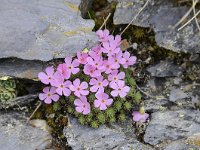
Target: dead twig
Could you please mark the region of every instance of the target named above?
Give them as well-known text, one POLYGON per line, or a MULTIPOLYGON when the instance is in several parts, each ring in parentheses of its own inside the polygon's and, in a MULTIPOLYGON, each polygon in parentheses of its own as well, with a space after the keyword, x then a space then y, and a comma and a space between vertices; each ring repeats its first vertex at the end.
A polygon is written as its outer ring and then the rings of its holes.
MULTIPOLYGON (((192 0, 193 2, 193 8, 192 6, 193 10, 193 13, 195 16, 196 12, 196 8, 195 10, 196 3, 199 1, 197 0, 192 0)), ((198 22, 197 17, 195 17, 195 21, 198 29, 200 32, 200 27, 198 22)))
POLYGON ((102 29, 105 24, 106 26, 106 23, 111 15, 111 13, 108 14, 108 15, 99 29, 100 31, 102 29))
POLYGON ((40 102, 38 106, 36 108, 28 119, 27 122, 31 121, 30 120, 39 108, 40 107, 42 103, 40 102))
POLYGON ((151 98, 156 98, 156 96, 153 96, 144 91, 136 84, 135 84, 138 90, 147 96, 151 98))
MULTIPOLYGON (((174 26, 173 28, 175 28, 179 26, 189 15, 193 9, 193 6, 185 13, 185 14, 174 26)), ((196 2, 195 0, 193 4, 195 7, 196 5, 199 1, 200 0, 196 0, 196 2)))
POLYGON ((177 30, 179 31, 189 24, 200 12, 200 9, 195 15, 182 26, 177 30))
POLYGON ((147 0, 145 4, 144 5, 134 17, 131 21, 121 33, 120 35, 122 35, 132 23, 144 9, 148 4, 150 0, 147 0))

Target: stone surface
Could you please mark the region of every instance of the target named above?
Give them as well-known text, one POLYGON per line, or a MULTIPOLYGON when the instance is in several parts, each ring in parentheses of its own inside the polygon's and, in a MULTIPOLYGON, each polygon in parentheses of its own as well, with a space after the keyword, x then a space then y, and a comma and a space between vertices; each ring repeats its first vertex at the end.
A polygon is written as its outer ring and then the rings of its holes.
POLYGON ((189 110, 183 109, 185 110, 168 111, 160 112, 156 112, 151 114, 151 119, 150 123, 147 128, 144 137, 144 141, 154 146, 164 143, 167 141, 170 143, 175 140, 186 138, 194 134, 195 133, 200 132, 200 120, 199 115, 200 117, 200 112, 195 110, 189 110))
POLYGON ((71 148, 75 150, 90 149, 95 149, 99 150, 104 149, 125 149, 133 147, 132 148, 134 149, 138 147, 145 150, 151 150, 151 148, 137 141, 135 136, 134 133, 134 127, 132 126, 132 122, 131 120, 127 120, 127 122, 122 124, 113 124, 106 126, 104 125, 97 129, 94 129, 90 127, 85 126, 81 126, 77 121, 76 119, 72 118, 70 118, 70 126, 64 128, 63 132, 66 138, 67 138, 68 144, 71 148))
POLYGON ((188 97, 188 94, 183 92, 181 89, 177 89, 173 88, 170 92, 169 100, 173 102, 177 101, 175 100, 183 99, 188 97))
POLYGON ((200 147, 192 145, 187 144, 184 140, 177 140, 179 141, 175 141, 166 146, 167 147, 163 150, 199 150, 200 147))
MULTIPOLYGON (((145 8, 139 15, 132 23, 134 25, 144 27, 150 27, 154 29, 155 33, 155 37, 157 44, 165 48, 178 52, 199 53, 200 51, 200 45, 199 41, 200 35, 194 21, 181 30, 180 31, 176 30, 181 26, 180 24, 177 28, 173 28, 174 26, 189 9, 185 7, 175 7, 176 4, 174 0, 167 0, 169 1, 163 0, 158 1, 156 0, 151 0, 145 8)), ((123 0, 118 0, 118 2, 114 16, 113 21, 115 25, 122 24, 128 24, 141 9, 144 5, 147 0, 129 0, 121 1, 123 0)))
POLYGON ((0 139, 1 150, 36 150, 36 149, 40 150, 44 149, 51 144, 52 138, 50 134, 49 133, 38 128, 35 128, 31 126, 26 122, 28 120, 27 119, 23 113, 15 112, 9 112, 5 113, 1 112, 0 115, 0 139))
POLYGON ((16 57, 24 59, 33 60, 41 60, 45 61, 50 60, 55 57, 64 57, 67 55, 71 55, 80 50, 86 47, 89 47, 93 45, 98 41, 95 34, 92 30, 94 26, 94 21, 90 20, 85 20, 81 17, 81 13, 78 8, 81 0, 66 1, 60 0, 41 0, 37 1, 33 0, 32 1, 22 0, 2 0, 0 7, 1 12, 0 19, 0 37, 4 37, 0 39, 0 58, 11 57, 16 57))
POLYGON ((147 71, 151 73, 151 76, 158 77, 168 77, 179 76, 181 75, 183 70, 178 66, 177 66, 172 62, 165 60, 167 61, 162 61, 159 63, 148 68, 147 67, 147 71))
POLYGON ((154 99, 147 99, 149 100, 145 100, 144 103, 145 109, 147 112, 151 112, 162 111, 166 109, 171 106, 171 102, 170 104, 169 100, 165 99, 156 99, 158 100, 154 99))

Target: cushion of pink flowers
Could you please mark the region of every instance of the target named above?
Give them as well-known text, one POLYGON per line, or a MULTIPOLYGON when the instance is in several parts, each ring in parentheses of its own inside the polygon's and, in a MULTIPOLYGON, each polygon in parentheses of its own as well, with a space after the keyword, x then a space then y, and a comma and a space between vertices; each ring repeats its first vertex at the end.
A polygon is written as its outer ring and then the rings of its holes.
MULTIPOLYGON (((43 93, 39 94, 39 98, 47 104, 58 101, 60 96, 65 96, 67 97, 73 94, 78 98, 74 102, 75 107, 76 111, 85 115, 89 114, 91 110, 91 106, 98 108, 103 111, 112 105, 113 101, 112 97, 119 97, 117 96, 124 98, 130 90, 130 87, 126 86, 124 80, 125 76, 124 72, 120 71, 120 68, 127 68, 132 65, 136 63, 136 57, 130 55, 129 51, 122 52, 120 48, 121 40, 121 36, 119 35, 114 36, 110 34, 108 30, 100 30, 96 32, 99 37, 99 44, 94 47, 88 52, 77 52, 76 57, 66 57, 64 63, 58 65, 58 66, 55 70, 54 67, 47 67, 44 72, 39 72, 38 77, 41 81, 43 83, 51 86, 43 88, 43 93), (72 83, 71 81, 72 77, 78 73, 83 74, 88 76, 90 80, 89 83, 80 80, 80 78, 76 78, 72 83), (94 105, 91 105, 87 100, 87 96, 91 93, 95 93, 96 98, 94 101, 94 105), (112 89, 111 94, 111 98, 106 92, 105 94, 107 88, 112 89)), ((135 118, 138 118, 139 114, 134 113, 135 118)))

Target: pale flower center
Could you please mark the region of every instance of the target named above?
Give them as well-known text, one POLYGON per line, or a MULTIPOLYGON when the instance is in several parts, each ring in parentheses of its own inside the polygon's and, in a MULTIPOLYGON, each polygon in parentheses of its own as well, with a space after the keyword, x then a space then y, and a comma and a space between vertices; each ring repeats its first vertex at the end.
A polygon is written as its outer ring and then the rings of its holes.
POLYGON ((117 89, 120 91, 121 91, 121 88, 117 89))
POLYGON ((49 80, 51 80, 51 77, 48 77, 49 80))
POLYGON ((80 87, 78 87, 77 89, 79 92, 80 88, 80 87))
POLYGON ((116 76, 115 78, 114 76, 114 80, 117 80, 116 76))
POLYGON ((126 60, 126 64, 127 63, 130 61, 126 60))
POLYGON ((48 93, 47 96, 50 97, 51 95, 52 94, 48 93))
POLYGON ((98 86, 101 86, 101 83, 98 83, 98 86))
POLYGON ((83 108, 86 108, 86 105, 84 103, 83 108))
POLYGON ((62 88, 64 88, 64 85, 59 86, 62 88))

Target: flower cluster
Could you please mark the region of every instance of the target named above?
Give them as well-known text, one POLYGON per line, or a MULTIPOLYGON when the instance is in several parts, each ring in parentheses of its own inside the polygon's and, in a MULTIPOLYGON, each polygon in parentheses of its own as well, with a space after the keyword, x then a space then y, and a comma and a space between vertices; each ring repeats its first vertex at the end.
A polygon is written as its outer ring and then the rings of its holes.
POLYGON ((123 70, 136 63, 136 57, 130 55, 129 51, 122 52, 120 48, 121 40, 121 36, 119 35, 114 36, 109 34, 109 30, 100 30, 96 32, 99 37, 99 44, 91 49, 87 52, 77 52, 76 57, 66 57, 64 63, 58 65, 57 68, 51 67, 47 67, 45 72, 41 72, 37 75, 43 84, 49 85, 43 89, 43 93, 39 94, 39 98, 47 104, 53 103, 51 101, 57 102, 61 96, 69 97, 71 95, 75 96, 74 105, 76 111, 85 115, 89 115, 92 106, 102 111, 110 107, 115 100, 116 97, 124 98, 130 90, 130 87, 125 84, 125 73, 123 70), (92 103, 88 102, 88 97, 92 94, 96 95, 92 103), (80 78, 80 75, 85 75, 85 79, 80 78))

